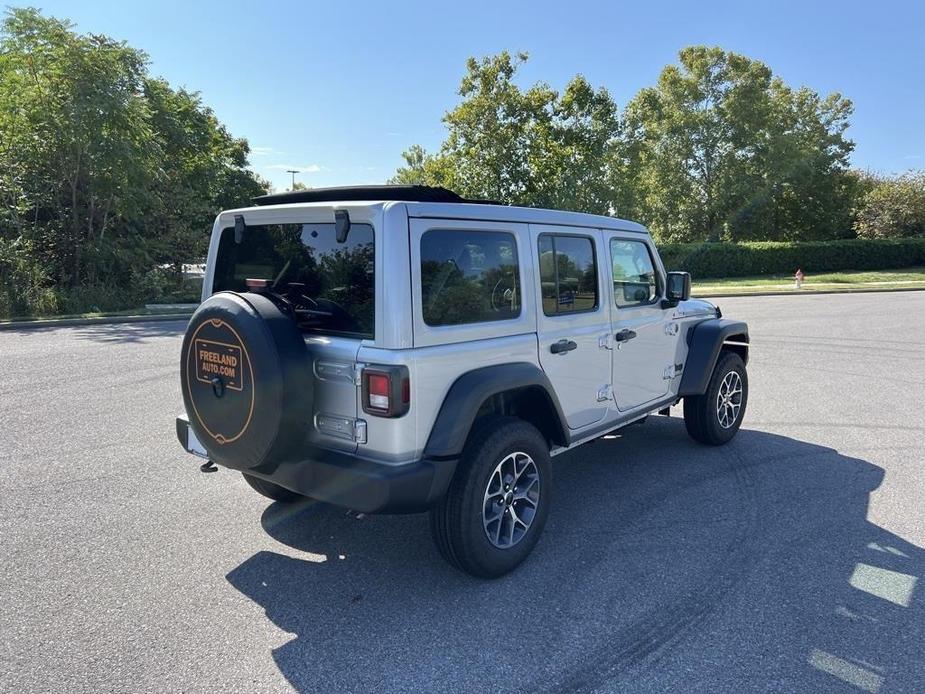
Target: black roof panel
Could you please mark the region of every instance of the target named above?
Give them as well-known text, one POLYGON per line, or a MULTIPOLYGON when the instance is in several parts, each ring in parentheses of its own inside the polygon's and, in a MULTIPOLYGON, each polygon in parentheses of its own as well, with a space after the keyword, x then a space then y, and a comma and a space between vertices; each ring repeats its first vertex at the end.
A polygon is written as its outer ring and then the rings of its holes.
POLYGON ((283 204, 312 202, 360 201, 385 200, 394 201, 498 204, 490 201, 466 199, 454 192, 442 187, 415 185, 368 185, 319 188, 264 195, 253 199, 254 203, 261 206, 283 204))

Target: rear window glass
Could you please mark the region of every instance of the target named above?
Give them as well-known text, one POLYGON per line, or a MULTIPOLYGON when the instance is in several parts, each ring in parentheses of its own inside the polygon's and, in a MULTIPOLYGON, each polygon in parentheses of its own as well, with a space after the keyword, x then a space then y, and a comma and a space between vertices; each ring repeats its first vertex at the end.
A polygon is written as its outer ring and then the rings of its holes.
POLYGON ((421 239, 421 277, 422 311, 425 323, 432 326, 454 325, 511 319, 519 316, 521 309, 521 294, 516 243, 513 235, 505 232, 450 230, 434 230, 424 233, 421 239))
POLYGON ((212 292, 227 290, 242 292, 247 291, 246 279, 264 279, 272 281, 269 290, 287 300, 293 307, 300 326, 303 330, 365 338, 374 338, 374 229, 368 224, 352 224, 345 243, 337 243, 334 224, 279 224, 248 226, 240 243, 236 243, 233 226, 223 230, 218 249, 212 292))

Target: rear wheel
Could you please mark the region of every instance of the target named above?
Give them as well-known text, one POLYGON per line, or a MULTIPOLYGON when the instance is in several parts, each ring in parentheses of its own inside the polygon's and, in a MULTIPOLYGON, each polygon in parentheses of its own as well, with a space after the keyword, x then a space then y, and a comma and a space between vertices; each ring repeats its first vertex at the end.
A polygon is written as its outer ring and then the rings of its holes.
POLYGON ((721 445, 731 440, 738 430, 745 412, 748 396, 748 380, 744 362, 738 354, 724 350, 720 355, 704 395, 684 397, 684 420, 689 435, 697 441, 709 445, 721 445))
POLYGON ((305 498, 301 495, 276 484, 251 475, 246 473, 242 473, 245 480, 253 489, 263 496, 278 502, 286 503, 305 498))
POLYGON ((508 573, 526 559, 538 540, 547 518, 551 494, 551 464, 547 444, 538 430, 527 422, 511 417, 501 417, 478 429, 466 444, 457 472, 444 499, 431 512, 431 529, 440 554, 455 567, 476 577, 493 578, 508 573))

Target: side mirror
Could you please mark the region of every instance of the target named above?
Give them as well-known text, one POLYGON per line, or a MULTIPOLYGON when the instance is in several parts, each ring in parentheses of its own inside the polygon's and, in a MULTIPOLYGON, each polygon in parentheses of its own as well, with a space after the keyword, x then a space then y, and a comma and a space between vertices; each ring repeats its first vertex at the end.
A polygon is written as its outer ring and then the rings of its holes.
POLYGON ((686 300, 690 298, 691 290, 691 275, 687 272, 669 272, 667 275, 666 302, 673 306, 677 305, 678 302, 686 300))

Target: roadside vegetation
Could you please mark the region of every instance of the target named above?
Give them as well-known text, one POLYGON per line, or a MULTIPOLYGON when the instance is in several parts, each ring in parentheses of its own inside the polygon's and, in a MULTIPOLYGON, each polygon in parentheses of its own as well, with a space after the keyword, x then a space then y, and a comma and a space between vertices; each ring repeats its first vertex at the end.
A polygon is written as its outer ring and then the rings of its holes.
POLYGON ((248 143, 231 135, 194 93, 175 88, 148 73, 145 53, 105 36, 75 33, 69 24, 28 9, 10 9, 2 23, 0 41, 0 315, 80 313, 90 310, 118 310, 154 300, 188 299, 190 293, 183 280, 182 266, 204 257, 208 231, 217 209, 238 204, 264 192, 267 186, 247 169, 248 143))
MULTIPOLYGON (((445 114, 446 139, 435 153, 412 144, 391 182, 446 186, 464 195, 514 204, 570 209, 635 218, 648 225, 675 269, 690 269, 696 278, 781 273, 891 268, 923 263, 914 247, 907 257, 892 244, 925 238, 925 173, 885 176, 850 170, 849 157, 854 145, 846 136, 853 104, 840 94, 821 95, 806 87, 789 86, 761 62, 717 48, 694 46, 680 50, 678 63, 665 67, 658 80, 620 108, 606 90, 577 75, 560 91, 542 82, 524 88, 516 77, 527 55, 504 53, 468 61, 459 89, 459 102, 445 114)), ((249 143, 229 133, 195 92, 175 88, 149 72, 145 53, 101 34, 78 34, 70 24, 33 9, 8 9, 0 27, 0 317, 121 310, 150 303, 196 301, 199 292, 183 273, 183 266, 202 262, 216 211, 245 204, 269 186, 248 168, 249 143)))
POLYGON ((731 242, 678 243, 659 244, 659 252, 666 267, 688 270, 694 279, 778 275, 793 275, 798 268, 809 274, 844 271, 879 270, 925 265, 925 238, 862 239, 804 242, 788 242, 765 241, 735 243, 731 242))
POLYGON ((777 292, 810 293, 816 291, 859 291, 910 289, 925 289, 925 267, 916 267, 902 270, 885 270, 869 272, 844 272, 815 274, 804 277, 801 288, 796 288, 794 276, 785 274, 755 277, 747 277, 724 279, 706 279, 693 282, 692 293, 696 296, 721 296, 725 294, 736 294, 777 292))
POLYGON ((594 87, 578 74, 559 92, 543 82, 522 89, 515 78, 527 55, 505 53, 469 62, 459 89, 459 103, 443 116, 447 134, 439 150, 430 154, 417 144, 404 152, 405 165, 396 172, 393 182, 444 185, 466 196, 522 205, 563 208, 638 219, 650 228, 668 266, 691 271, 695 278, 820 271, 889 268, 925 263, 920 250, 925 242, 925 172, 889 177, 849 169, 849 156, 855 145, 846 136, 853 104, 840 94, 821 95, 806 87, 790 87, 761 62, 717 48, 695 46, 681 50, 678 64, 665 66, 656 85, 643 89, 621 110, 604 87, 594 87))

